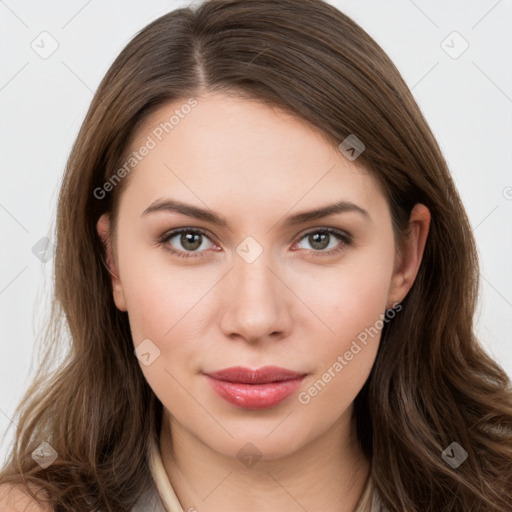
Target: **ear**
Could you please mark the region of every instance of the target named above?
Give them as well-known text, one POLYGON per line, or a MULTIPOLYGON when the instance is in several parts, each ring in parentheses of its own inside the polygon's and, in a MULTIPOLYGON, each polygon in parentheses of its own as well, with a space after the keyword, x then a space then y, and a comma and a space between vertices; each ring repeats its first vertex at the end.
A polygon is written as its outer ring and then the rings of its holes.
POLYGON ((409 232, 396 254, 394 271, 392 276, 388 298, 388 308, 391 308, 394 303, 400 303, 405 297, 411 288, 418 272, 421 262, 429 230, 431 217, 429 210, 424 204, 417 203, 412 210, 409 221, 409 232))
POLYGON ((122 311, 127 311, 126 303, 121 282, 119 276, 112 249, 112 242, 110 234, 110 217, 109 213, 103 213, 99 219, 96 226, 99 235, 104 245, 107 258, 107 268, 111 274, 111 278, 113 294, 113 298, 117 308, 122 311))

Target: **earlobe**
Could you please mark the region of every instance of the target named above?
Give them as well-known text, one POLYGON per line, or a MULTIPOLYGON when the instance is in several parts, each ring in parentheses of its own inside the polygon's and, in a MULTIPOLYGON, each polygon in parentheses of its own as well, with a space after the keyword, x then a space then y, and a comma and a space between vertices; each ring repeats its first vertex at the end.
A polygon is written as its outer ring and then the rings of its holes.
POLYGON ((103 242, 107 261, 103 261, 111 276, 112 289, 113 293, 113 298, 117 308, 122 311, 127 311, 122 285, 114 258, 110 233, 110 217, 109 213, 103 213, 99 219, 96 226, 98 234, 103 242))
POLYGON ((391 283, 390 291, 388 299, 388 309, 395 302, 401 302, 405 297, 411 288, 419 270, 423 255, 429 230, 431 217, 430 212, 424 204, 417 203, 412 210, 409 221, 409 231, 408 235, 402 244, 400 252, 397 251, 397 259, 391 283))

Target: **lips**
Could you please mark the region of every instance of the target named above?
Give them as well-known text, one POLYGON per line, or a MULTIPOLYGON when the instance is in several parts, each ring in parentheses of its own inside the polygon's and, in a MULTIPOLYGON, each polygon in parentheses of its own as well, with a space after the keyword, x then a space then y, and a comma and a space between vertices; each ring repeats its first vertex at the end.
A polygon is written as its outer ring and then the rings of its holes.
POLYGON ((214 372, 205 373, 208 383, 218 395, 233 405, 247 409, 260 409, 274 407, 292 394, 300 385, 306 374, 292 371, 287 369, 274 366, 267 366, 254 370, 242 367, 233 367, 214 372))
POLYGON ((254 370, 242 367, 233 367, 214 372, 205 374, 215 379, 230 382, 235 382, 245 384, 265 384, 273 382, 279 382, 294 379, 306 375, 303 374, 275 366, 267 366, 254 370))

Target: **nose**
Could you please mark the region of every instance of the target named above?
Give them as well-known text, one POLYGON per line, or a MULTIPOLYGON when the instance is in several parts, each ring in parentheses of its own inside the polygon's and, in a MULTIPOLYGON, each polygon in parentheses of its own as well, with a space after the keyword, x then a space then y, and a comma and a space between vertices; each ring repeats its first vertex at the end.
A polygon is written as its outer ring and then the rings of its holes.
POLYGON ((291 309, 291 294, 278 276, 280 271, 269 266, 270 262, 265 252, 255 261, 249 264, 241 258, 236 258, 232 269, 223 281, 223 288, 222 295, 224 302, 222 310, 221 329, 226 336, 235 339, 242 339, 250 343, 281 339, 288 335, 292 326, 291 309))

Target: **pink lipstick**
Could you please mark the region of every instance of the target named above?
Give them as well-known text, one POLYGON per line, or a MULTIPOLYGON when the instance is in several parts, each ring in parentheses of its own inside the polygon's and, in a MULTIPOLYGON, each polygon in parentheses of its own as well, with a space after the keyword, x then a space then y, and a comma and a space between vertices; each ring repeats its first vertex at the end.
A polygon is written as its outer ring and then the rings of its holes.
POLYGON ((254 370, 242 367, 233 367, 214 372, 205 373, 208 382, 214 391, 231 404, 246 409, 261 409, 274 407, 293 393, 300 385, 306 374, 274 366, 267 366, 254 370))

